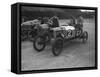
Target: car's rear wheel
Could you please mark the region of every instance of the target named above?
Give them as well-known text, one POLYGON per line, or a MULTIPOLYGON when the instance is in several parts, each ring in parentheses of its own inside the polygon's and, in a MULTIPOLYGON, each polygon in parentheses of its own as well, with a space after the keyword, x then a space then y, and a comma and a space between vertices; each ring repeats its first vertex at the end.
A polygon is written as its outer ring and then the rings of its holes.
POLYGON ((52 46, 52 51, 54 55, 55 56, 61 55, 60 54, 63 48, 63 39, 61 38, 56 38, 52 46))
POLYGON ((33 48, 39 52, 43 50, 44 50, 44 49, 46 45, 45 40, 43 36, 37 36, 34 40, 33 46, 35 47, 33 48))

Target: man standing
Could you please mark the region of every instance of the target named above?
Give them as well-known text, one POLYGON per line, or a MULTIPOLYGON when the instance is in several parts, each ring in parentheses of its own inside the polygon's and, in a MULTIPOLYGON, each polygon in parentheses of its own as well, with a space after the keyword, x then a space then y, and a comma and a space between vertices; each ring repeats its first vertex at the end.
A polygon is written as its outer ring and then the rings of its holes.
POLYGON ((73 16, 72 15, 70 21, 69 25, 74 26, 75 26, 76 22, 76 18, 73 16))
MULTIPOLYGON (((77 18, 76 27, 75 25, 76 29, 77 31, 78 29, 77 35, 81 34, 82 32, 83 34, 83 18, 80 14, 77 18)), ((80 36, 81 38, 81 35, 80 36)))
POLYGON ((77 24, 78 28, 84 29, 83 28, 83 18, 80 14, 80 16, 78 16, 77 20, 77 24))

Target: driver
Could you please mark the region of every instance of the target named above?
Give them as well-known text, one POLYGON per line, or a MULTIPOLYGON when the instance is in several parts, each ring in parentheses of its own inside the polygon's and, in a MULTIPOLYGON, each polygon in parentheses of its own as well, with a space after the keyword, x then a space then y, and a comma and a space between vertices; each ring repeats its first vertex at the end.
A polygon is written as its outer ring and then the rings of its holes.
POLYGON ((53 16, 50 20, 52 21, 52 26, 53 28, 58 27, 59 27, 59 18, 57 16, 53 16))

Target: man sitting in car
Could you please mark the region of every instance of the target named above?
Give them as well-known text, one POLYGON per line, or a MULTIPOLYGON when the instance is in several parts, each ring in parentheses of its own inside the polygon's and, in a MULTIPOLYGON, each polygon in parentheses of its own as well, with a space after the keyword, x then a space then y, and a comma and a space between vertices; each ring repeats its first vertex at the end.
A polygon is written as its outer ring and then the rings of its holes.
POLYGON ((51 26, 52 28, 59 27, 59 18, 56 16, 52 16, 54 17, 50 18, 51 24, 52 22, 51 26))

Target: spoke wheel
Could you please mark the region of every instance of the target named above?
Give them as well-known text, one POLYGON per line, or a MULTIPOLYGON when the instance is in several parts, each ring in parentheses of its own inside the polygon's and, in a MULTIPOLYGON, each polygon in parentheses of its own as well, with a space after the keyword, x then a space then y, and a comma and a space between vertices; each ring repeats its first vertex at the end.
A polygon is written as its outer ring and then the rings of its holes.
POLYGON ((34 41, 33 45, 35 50, 37 50, 39 52, 43 50, 44 50, 44 49, 46 45, 45 42, 45 38, 44 40, 43 36, 37 36, 34 41))
POLYGON ((63 39, 61 38, 56 38, 56 39, 53 44, 52 47, 52 51, 55 56, 58 56, 61 52, 63 48, 63 39))

